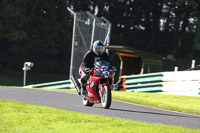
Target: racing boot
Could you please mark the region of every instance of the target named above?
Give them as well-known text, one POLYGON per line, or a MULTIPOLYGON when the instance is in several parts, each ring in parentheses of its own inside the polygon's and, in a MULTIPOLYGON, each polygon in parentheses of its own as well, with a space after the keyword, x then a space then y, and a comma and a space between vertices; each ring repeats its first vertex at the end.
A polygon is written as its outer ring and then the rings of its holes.
POLYGON ((86 89, 85 84, 82 83, 81 86, 81 95, 84 95, 84 97, 86 93, 86 89))
POLYGON ((82 76, 80 80, 81 82, 81 95, 84 95, 85 97, 86 91, 86 79, 87 79, 86 75, 84 76, 82 76))

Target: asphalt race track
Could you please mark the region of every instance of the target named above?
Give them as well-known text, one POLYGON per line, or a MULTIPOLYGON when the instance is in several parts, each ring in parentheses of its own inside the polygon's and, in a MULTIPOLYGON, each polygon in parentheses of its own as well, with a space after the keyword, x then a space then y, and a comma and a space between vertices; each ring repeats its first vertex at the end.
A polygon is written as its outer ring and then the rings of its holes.
POLYGON ((180 126, 188 128, 191 128, 200 129, 200 115, 195 115, 183 113, 180 113, 175 111, 171 111, 165 110, 149 107, 113 100, 110 109, 103 109, 100 104, 96 104, 92 107, 87 107, 83 106, 80 96, 76 94, 72 93, 52 91, 40 90, 28 89, 18 88, 0 87, 0 99, 9 100, 14 100, 32 104, 51 107, 60 109, 73 111, 99 115, 108 116, 118 117, 120 118, 132 120, 145 122, 152 123, 159 123, 169 125, 180 126))

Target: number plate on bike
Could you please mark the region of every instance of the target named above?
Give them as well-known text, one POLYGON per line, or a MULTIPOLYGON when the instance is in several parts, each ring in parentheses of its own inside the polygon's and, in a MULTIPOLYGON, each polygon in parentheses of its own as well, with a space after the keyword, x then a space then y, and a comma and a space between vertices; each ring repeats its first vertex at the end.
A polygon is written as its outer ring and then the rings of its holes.
POLYGON ((105 78, 108 78, 109 76, 109 72, 108 71, 104 71, 103 74, 105 78))

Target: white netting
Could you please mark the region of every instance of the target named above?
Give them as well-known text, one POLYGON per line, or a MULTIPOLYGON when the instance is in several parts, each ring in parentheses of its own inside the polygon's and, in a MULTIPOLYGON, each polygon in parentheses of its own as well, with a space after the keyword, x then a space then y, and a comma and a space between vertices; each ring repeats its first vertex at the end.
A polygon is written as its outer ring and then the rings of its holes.
POLYGON ((78 75, 80 65, 82 61, 84 55, 86 51, 90 49, 91 43, 92 43, 96 40, 101 40, 104 42, 108 33, 109 33, 109 25, 102 20, 102 19, 95 17, 95 25, 94 22, 94 18, 90 16, 87 12, 77 12, 76 15, 76 19, 74 43, 74 51, 72 51, 72 59, 71 57, 72 63, 71 75, 76 75, 74 76, 79 77, 79 73, 78 75), (90 41, 94 40, 93 41, 93 42, 90 41), (93 33, 94 30, 94 35, 93 33), (93 35, 93 39, 92 37, 93 35))

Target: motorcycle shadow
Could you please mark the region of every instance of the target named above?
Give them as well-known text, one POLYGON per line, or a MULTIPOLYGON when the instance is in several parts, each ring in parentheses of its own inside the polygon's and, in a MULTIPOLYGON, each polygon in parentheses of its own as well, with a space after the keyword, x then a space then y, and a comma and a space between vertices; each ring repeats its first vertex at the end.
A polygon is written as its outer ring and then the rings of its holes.
MULTIPOLYGON (((191 114, 192 115, 188 114, 176 114, 162 113, 153 112, 143 111, 137 111, 124 109, 110 108, 109 110, 117 111, 124 112, 137 113, 142 114, 146 114, 159 115, 166 116, 170 116, 175 117, 173 116, 180 117, 185 117, 196 118, 200 119, 200 117, 196 116, 191 114)), ((177 113, 179 113, 178 111, 177 113)))

